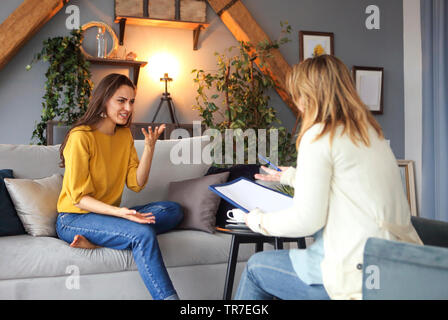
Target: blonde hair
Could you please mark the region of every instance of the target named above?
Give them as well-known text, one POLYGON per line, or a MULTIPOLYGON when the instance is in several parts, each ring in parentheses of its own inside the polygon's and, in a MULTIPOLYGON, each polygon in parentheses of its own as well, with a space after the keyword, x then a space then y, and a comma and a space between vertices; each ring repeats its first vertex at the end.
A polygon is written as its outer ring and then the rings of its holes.
POLYGON ((308 59, 295 66, 287 77, 287 86, 295 104, 299 107, 299 100, 304 109, 301 113, 301 128, 296 143, 297 149, 305 132, 315 124, 322 123, 324 127, 320 134, 314 139, 317 140, 327 133, 330 132, 330 143, 332 142, 338 125, 343 125, 342 135, 347 133, 355 145, 360 142, 370 147, 368 132, 369 126, 373 127, 380 138, 384 138, 381 128, 369 110, 361 100, 356 90, 349 71, 342 61, 331 55, 322 55, 308 59))

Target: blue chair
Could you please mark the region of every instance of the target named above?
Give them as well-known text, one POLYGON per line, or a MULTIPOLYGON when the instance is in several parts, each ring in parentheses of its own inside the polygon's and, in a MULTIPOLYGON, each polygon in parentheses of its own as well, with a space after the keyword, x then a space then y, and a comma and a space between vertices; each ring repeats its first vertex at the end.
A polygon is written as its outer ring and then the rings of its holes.
POLYGON ((369 238, 366 243, 364 251, 363 278, 363 299, 368 300, 399 300, 448 299, 448 223, 416 217, 412 217, 412 222, 424 245, 423 246, 375 238, 369 238))

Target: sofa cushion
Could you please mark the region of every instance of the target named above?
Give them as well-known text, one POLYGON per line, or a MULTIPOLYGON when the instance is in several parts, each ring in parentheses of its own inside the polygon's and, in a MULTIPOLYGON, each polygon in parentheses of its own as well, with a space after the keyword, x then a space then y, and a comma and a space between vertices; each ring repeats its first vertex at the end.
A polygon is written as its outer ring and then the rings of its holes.
POLYGON ((0 170, 0 236, 5 236, 16 235, 25 233, 23 226, 18 216, 5 184, 4 178, 13 178, 13 171, 9 169, 0 170))
MULTIPOLYGON (((167 140, 158 140, 156 144, 148 181, 144 189, 138 193, 132 191, 125 187, 122 197, 121 205, 127 207, 131 207, 157 201, 163 201, 167 199, 168 193, 169 183, 173 181, 177 181, 195 178, 203 176, 211 165, 202 162, 199 155, 199 159, 193 157, 196 152, 200 153, 204 146, 209 143, 210 137, 206 136, 199 136, 190 138, 167 140), (186 156, 185 162, 178 162, 178 150, 184 151, 186 156)), ((135 147, 140 158, 144 148, 144 140, 135 140, 135 147)))
MULTIPOLYGON (((145 204, 149 202, 160 201, 167 199, 169 182, 174 181, 196 178, 204 175, 210 165, 201 161, 201 157, 202 149, 210 142, 210 137, 206 136, 200 136, 189 138, 157 141, 148 182, 145 188, 141 192, 136 193, 125 187, 123 193, 121 202, 122 206, 131 207, 145 204), (178 164, 179 153, 188 160, 178 164)), ((7 168, 13 170, 15 178, 19 178, 36 179, 48 177, 56 173, 63 174, 65 169, 59 167, 59 151, 60 145, 49 146, 23 145, 0 144, 0 168, 7 168), (34 159, 31 165, 30 159, 34 159)), ((141 157, 144 147, 144 140, 135 140, 134 143, 139 157, 141 157)))
MULTIPOLYGON (((90 249, 71 248, 68 243, 54 237, 33 237, 29 235, 19 235, 0 238, 0 280, 27 278, 59 276, 67 276, 67 268, 74 265, 79 267, 80 274, 95 274, 109 272, 116 272, 128 270, 137 270, 130 250, 115 250, 106 248, 90 249)), ((188 230, 177 230, 157 236, 165 264, 168 268, 186 266, 227 263, 231 239, 229 235, 220 233, 211 234, 203 232, 188 230)), ((238 261, 246 261, 254 251, 254 245, 240 245, 238 261)))
POLYGON ((50 177, 39 179, 5 179, 5 183, 19 217, 27 233, 33 236, 56 236, 55 222, 58 214, 57 209, 57 203, 62 186, 63 175, 55 174, 50 177))
POLYGON ((208 189, 209 186, 215 184, 221 184, 227 181, 230 172, 225 172, 213 175, 180 181, 171 182, 169 188, 169 194, 167 200, 179 203, 183 210, 184 216, 182 221, 177 228, 182 229, 188 229, 199 230, 211 233, 214 233, 216 225, 216 214, 221 199, 219 196, 208 189))
POLYGON ((0 168, 8 168, 13 170, 15 178, 38 179, 48 177, 56 173, 63 174, 64 169, 59 167, 59 145, 52 146, 30 145, 22 145, 0 144, 0 168))

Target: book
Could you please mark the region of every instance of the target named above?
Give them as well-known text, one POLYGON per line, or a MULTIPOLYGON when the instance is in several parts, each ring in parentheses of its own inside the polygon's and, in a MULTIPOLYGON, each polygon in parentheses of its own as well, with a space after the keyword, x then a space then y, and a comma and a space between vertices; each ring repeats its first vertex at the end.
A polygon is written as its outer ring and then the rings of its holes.
POLYGON ((228 223, 230 224, 226 224, 225 227, 226 229, 235 230, 242 230, 242 231, 246 230, 247 231, 251 229, 245 224, 237 223, 228 223))

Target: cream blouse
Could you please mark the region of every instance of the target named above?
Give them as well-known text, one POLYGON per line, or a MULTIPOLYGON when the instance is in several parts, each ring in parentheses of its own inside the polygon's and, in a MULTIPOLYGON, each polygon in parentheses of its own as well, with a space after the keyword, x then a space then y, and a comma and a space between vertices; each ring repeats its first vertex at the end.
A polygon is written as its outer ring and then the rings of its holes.
POLYGON ((302 237, 312 235, 323 228, 324 255, 321 265, 323 284, 331 299, 362 299, 362 269, 358 266, 363 263, 363 251, 366 240, 370 237, 404 241, 418 244, 422 243, 411 223, 409 205, 405 196, 397 163, 392 151, 385 139, 379 138, 373 128, 369 129, 370 146, 355 145, 347 135, 342 135, 342 126, 338 128, 331 147, 328 133, 314 142, 313 140, 322 131, 322 125, 318 124, 310 128, 303 137, 298 150, 297 169, 290 168, 283 173, 281 183, 292 185, 296 189, 292 207, 275 212, 263 212, 257 208, 248 214, 248 226, 254 231, 267 235, 289 237, 302 237))

